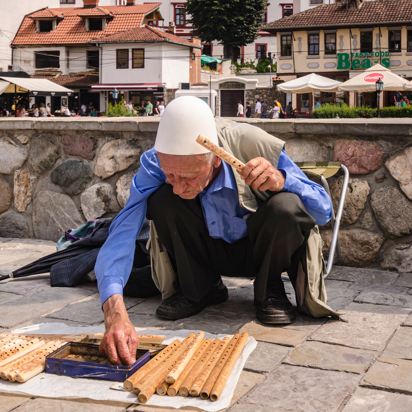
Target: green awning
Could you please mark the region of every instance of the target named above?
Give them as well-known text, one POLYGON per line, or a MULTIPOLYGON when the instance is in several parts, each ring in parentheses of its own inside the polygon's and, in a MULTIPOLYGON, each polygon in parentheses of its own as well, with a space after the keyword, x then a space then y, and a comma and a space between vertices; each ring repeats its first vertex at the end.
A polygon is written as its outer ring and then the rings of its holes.
POLYGON ((217 63, 221 63, 221 60, 205 55, 202 55, 201 58, 201 64, 217 63))

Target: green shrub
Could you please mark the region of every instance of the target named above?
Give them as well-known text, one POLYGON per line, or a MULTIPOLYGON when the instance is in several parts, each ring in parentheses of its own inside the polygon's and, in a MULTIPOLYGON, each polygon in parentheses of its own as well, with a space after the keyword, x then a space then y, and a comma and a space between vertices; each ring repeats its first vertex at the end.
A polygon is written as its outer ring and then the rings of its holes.
POLYGON ((123 104, 123 99, 118 103, 114 105, 113 106, 110 102, 108 105, 107 116, 110 117, 133 117, 134 113, 129 111, 123 104))
POLYGON ((255 70, 259 73, 267 73, 271 72, 276 73, 277 69, 277 63, 272 63, 267 59, 260 59, 257 65, 255 65, 253 60, 247 61, 241 63, 237 63, 236 61, 232 62, 236 67, 235 71, 236 73, 240 72, 242 68, 249 68, 255 70), (269 66, 270 64, 270 68, 269 70, 269 66))
MULTIPOLYGON (((326 103, 319 108, 314 110, 312 113, 312 118, 334 118, 338 114, 339 118, 370 118, 377 117, 377 108, 373 108, 365 106, 360 108, 356 107, 351 108, 344 103, 338 105, 326 103)), ((380 117, 385 118, 403 118, 412 117, 412 106, 400 107, 391 106, 389 107, 385 107, 380 110, 380 117)))

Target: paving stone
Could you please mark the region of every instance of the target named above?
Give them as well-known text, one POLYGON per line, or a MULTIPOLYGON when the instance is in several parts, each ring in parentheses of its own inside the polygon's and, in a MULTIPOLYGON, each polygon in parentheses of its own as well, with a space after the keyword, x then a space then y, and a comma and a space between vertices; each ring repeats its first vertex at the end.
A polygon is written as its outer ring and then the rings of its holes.
POLYGON ((261 374, 251 372, 243 370, 240 376, 235 389, 233 396, 231 400, 231 404, 236 402, 258 384, 263 381, 265 377, 261 374))
POLYGON ((253 286, 254 278, 246 278, 226 277, 222 277, 222 279, 227 288, 245 287, 252 288, 253 290, 253 286))
POLYGON ((328 277, 328 279, 340 280, 354 282, 362 282, 366 283, 375 284, 388 285, 393 284, 398 277, 398 274, 393 272, 377 270, 339 266, 335 266, 328 277))
POLYGON ((412 396, 411 396, 379 390, 375 390, 364 388, 358 388, 352 396, 350 400, 343 410, 345 412, 364 412, 405 411, 412 411, 412 396))
POLYGON ((5 303, 10 302, 19 298, 21 296, 11 293, 9 293, 0 291, 0 301, 1 303, 5 303))
POLYGON ((37 293, 44 290, 51 290, 50 282, 49 278, 45 279, 41 279, 21 278, 17 278, 5 283, 0 283, 0 291, 7 292, 11 294, 24 295, 29 295, 37 293))
POLYGON ((284 362, 288 364, 313 367, 322 369, 343 371, 361 374, 366 370, 376 355, 376 352, 367 350, 357 349, 336 345, 327 344, 313 341, 308 341, 291 351, 284 362))
POLYGON ((408 360, 400 359, 389 357, 380 357, 372 366, 367 373, 361 385, 370 386, 397 391, 407 392, 408 394, 412 394, 412 361, 408 360))
POLYGON ((253 371, 262 373, 263 372, 270 372, 281 363, 285 356, 289 353, 290 349, 286 347, 269 343, 263 342, 258 342, 255 350, 251 354, 248 358, 244 368, 253 371))
POLYGON ((396 328, 404 319, 406 315, 396 314, 387 314, 350 311, 345 310, 345 314, 341 317, 348 322, 344 322, 337 320, 330 320, 311 335, 310 339, 323 342, 342 345, 361 349, 380 350, 386 343, 396 328))
POLYGON ((371 313, 400 315, 400 319, 405 319, 412 311, 412 309, 408 308, 399 307, 382 305, 378 305, 363 303, 353 302, 347 306, 344 311, 346 314, 346 311, 351 311, 371 313))
POLYGON ((330 307, 336 311, 338 311, 346 307, 349 303, 353 301, 355 297, 359 294, 359 291, 351 289, 346 289, 328 288, 327 291, 327 303, 330 307))
POLYGON ((25 296, 21 296, 20 298, 7 303, 0 303, 0 326, 7 327, 11 327, 23 322, 60 308, 70 303, 81 299, 94 293, 93 291, 87 289, 65 288, 53 288, 53 290, 48 290, 42 291, 33 295, 25 296))
MULTIPOLYGON (((329 289, 337 289, 342 290, 350 288, 353 284, 354 283, 343 280, 337 280, 331 279, 329 276, 324 280, 327 293, 329 292, 329 289)), ((353 268, 349 268, 347 269, 353 270, 353 268)), ((335 269, 332 270, 335 271, 335 269)))
POLYGON ((12 411, 21 412, 31 412, 35 411, 48 412, 77 412, 81 411, 94 412, 121 412, 125 410, 125 405, 114 405, 113 402, 98 403, 89 401, 82 402, 78 401, 72 401, 56 399, 50 399, 36 398, 24 403, 12 411))
POLYGON ((270 374, 266 381, 259 385, 251 394, 247 396, 246 402, 271 408, 266 410, 304 412, 312 411, 323 412, 337 411, 342 402, 356 384, 358 380, 358 375, 333 371, 329 371, 285 365, 281 365, 277 370, 270 374))
POLYGON ((405 326, 412 326, 412 315, 410 315, 403 324, 405 326))
MULTIPOLYGON (((152 329, 162 329, 171 330, 175 329, 175 321, 162 319, 153 314, 149 315, 131 313, 129 312, 129 318, 134 327, 138 327, 152 329)), ((200 328, 195 328, 198 329, 200 328)))
POLYGON ((384 352, 382 354, 383 357, 387 357, 400 358, 412 360, 412 344, 411 346, 412 338, 412 328, 406 327, 401 328, 397 330, 392 338, 386 347, 384 352))
POLYGON ((355 298, 355 302, 372 303, 380 305, 398 306, 408 308, 412 307, 412 296, 410 295, 395 294, 374 292, 363 292, 355 298))
POLYGON ((200 313, 194 316, 174 322, 173 329, 199 329, 207 332, 214 333, 232 334, 236 332, 245 324, 254 318, 254 313, 247 317, 244 313, 240 315, 235 313, 219 312, 207 308, 200 313))
POLYGON ((327 318, 321 317, 323 318, 316 318, 308 316, 302 313, 298 312, 296 315, 296 321, 291 324, 282 327, 282 329, 289 329, 302 331, 309 332, 313 332, 319 328, 319 327, 326 322, 327 318))
POLYGON ((400 272, 412 272, 412 246, 409 242, 404 244, 399 244, 392 246, 386 250, 383 254, 381 262, 381 267, 387 269, 394 269, 400 272))
POLYGON ((254 301, 254 293, 253 289, 247 288, 237 288, 229 290, 229 297, 227 301, 223 303, 216 305, 212 305, 207 308, 210 310, 221 312, 234 313, 240 315, 249 315, 255 317, 256 309, 253 303, 254 301))
POLYGON ((386 285, 372 284, 365 282, 355 282, 349 287, 352 289, 359 291, 371 291, 378 292, 386 294, 386 293, 391 294, 406 294, 408 293, 408 289, 404 287, 400 286, 390 285, 386 285))
POLYGON ((305 331, 288 329, 284 328, 265 326, 255 322, 249 322, 240 329, 240 333, 247 332, 257 340, 266 342, 279 344, 289 346, 295 346, 299 344, 306 339, 310 332, 305 331))
POLYGON ((229 411, 234 412, 266 412, 270 410, 266 406, 262 406, 251 404, 246 403, 243 403, 236 405, 229 411))
POLYGON ((404 286, 410 288, 412 288, 412 273, 401 273, 399 276, 399 277, 394 284, 395 285, 400 286, 404 286))
POLYGON ((151 315, 155 315, 156 309, 161 305, 162 301, 161 296, 159 295, 154 297, 148 298, 146 300, 139 304, 131 308, 128 312, 129 312, 130 315, 131 313, 136 314, 151 315))
MULTIPOLYGON (((98 296, 85 299, 85 300, 68 305, 61 309, 53 312, 47 315, 48 318, 71 320, 91 324, 102 323, 104 320, 104 315, 101 306, 100 298, 98 296)), ((135 298, 124 297, 126 309, 128 309, 136 305, 144 300, 135 298)))
POLYGON ((3 412, 15 410, 15 408, 30 400, 30 397, 20 396, 8 394, 0 394, 0 410, 3 412))

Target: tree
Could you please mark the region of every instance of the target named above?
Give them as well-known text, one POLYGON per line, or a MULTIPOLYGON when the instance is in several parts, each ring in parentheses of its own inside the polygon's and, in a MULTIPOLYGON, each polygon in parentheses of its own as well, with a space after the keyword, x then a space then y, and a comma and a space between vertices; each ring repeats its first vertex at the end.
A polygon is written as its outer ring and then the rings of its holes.
POLYGON ((187 0, 186 5, 186 12, 191 16, 188 20, 196 29, 192 30, 194 35, 201 37, 202 41, 207 42, 217 41, 222 43, 224 47, 224 57, 236 60, 235 48, 246 45, 254 41, 261 24, 260 21, 262 16, 266 11, 268 0, 187 0))

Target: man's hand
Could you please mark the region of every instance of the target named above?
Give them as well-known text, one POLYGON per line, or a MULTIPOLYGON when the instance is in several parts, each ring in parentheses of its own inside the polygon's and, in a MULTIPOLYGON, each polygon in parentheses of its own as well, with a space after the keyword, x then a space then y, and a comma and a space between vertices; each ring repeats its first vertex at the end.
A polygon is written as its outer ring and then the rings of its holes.
POLYGON ((247 163, 242 171, 237 170, 246 184, 252 187, 253 189, 261 191, 280 191, 284 188, 285 176, 268 161, 261 157, 252 159, 247 163))
POLYGON ((136 361, 136 351, 138 346, 139 340, 135 330, 130 321, 121 295, 117 294, 107 299, 103 305, 106 332, 100 345, 99 350, 107 356, 114 365, 130 365, 136 361))

